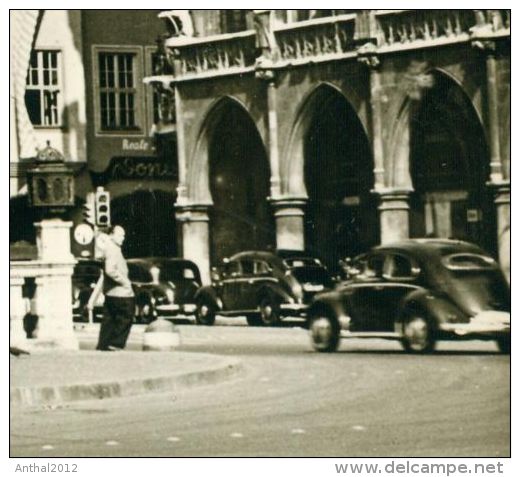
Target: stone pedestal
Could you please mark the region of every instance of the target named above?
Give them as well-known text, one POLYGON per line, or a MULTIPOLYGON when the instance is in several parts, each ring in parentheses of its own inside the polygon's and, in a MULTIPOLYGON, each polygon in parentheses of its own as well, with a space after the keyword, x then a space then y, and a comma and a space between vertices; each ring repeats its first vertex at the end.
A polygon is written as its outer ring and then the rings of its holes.
POLYGON ((37 291, 38 325, 38 334, 33 346, 47 348, 45 347, 73 350, 79 349, 78 342, 73 330, 72 303, 72 290, 71 279, 75 262, 59 263, 48 263, 42 262, 42 274, 36 278, 37 291))
POLYGON ((511 248, 510 233, 510 183, 494 184, 495 190, 495 199, 497 218, 497 232, 498 258, 500 265, 508 281, 510 282, 510 252, 511 248))
POLYGON ((381 235, 381 244, 385 244, 409 238, 409 191, 390 190, 390 191, 379 192, 381 201, 379 206, 381 235))
POLYGON ((49 219, 35 224, 37 235, 37 241, 38 257, 40 261, 54 262, 58 262, 74 260, 71 250, 70 243, 70 230, 72 226, 72 222, 66 222, 59 219, 49 219))
POLYGON ((24 279, 21 277, 10 277, 10 345, 22 349, 27 349, 27 339, 23 324, 23 319, 26 313, 25 301, 22 294, 22 288, 24 284, 24 279))
POLYGON ((274 209, 274 214, 276 225, 276 244, 278 249, 305 250, 305 224, 304 226, 305 215, 304 210, 307 200, 306 198, 284 198, 282 199, 271 199, 271 203, 274 209))
POLYGON ((181 223, 182 229, 182 245, 183 257, 196 263, 199 268, 201 275, 202 283, 207 284, 211 283, 210 276, 209 223, 208 210, 209 205, 185 205, 177 207, 176 218, 181 223))

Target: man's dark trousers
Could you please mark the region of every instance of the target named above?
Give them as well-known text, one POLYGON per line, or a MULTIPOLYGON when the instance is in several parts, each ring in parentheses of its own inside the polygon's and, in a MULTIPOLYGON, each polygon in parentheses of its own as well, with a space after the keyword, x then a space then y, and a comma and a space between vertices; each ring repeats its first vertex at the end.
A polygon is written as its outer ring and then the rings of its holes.
POLYGON ((123 349, 126 344, 134 318, 135 308, 135 297, 116 297, 106 296, 104 306, 104 315, 100 330, 99 339, 97 347, 98 350, 107 350, 111 347, 123 349))

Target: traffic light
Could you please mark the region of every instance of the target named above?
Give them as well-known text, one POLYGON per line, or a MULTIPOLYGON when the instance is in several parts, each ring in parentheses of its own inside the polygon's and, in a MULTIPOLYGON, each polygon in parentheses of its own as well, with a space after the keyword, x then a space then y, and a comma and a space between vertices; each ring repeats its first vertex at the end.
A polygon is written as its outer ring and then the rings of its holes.
POLYGON ((107 190, 106 192, 102 187, 98 187, 96 191, 95 198, 95 206, 96 218, 95 216, 96 225, 100 227, 106 227, 110 226, 110 194, 107 190))
POLYGON ((86 197, 85 203, 83 206, 83 211, 84 221, 91 225, 95 225, 96 220, 95 201, 95 197, 94 193, 88 193, 86 197))

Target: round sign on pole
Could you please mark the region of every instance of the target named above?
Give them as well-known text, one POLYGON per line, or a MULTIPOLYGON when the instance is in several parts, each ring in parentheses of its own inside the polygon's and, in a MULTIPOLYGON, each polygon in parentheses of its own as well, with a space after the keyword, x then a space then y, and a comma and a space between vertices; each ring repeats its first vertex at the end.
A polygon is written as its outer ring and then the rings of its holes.
POLYGON ((74 231, 74 237, 75 241, 82 245, 87 245, 91 243, 94 237, 94 232, 91 226, 87 224, 79 224, 74 231))

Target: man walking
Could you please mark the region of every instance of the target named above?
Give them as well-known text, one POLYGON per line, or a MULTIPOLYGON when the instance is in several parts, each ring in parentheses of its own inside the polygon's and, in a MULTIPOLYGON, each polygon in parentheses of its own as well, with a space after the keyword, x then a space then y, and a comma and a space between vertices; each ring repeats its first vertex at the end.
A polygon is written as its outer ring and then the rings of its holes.
POLYGON ((124 348, 133 322, 135 310, 135 301, 132 286, 128 276, 128 268, 122 253, 121 248, 125 238, 125 230, 120 225, 115 225, 109 232, 109 237, 105 244, 104 252, 105 256, 103 287, 105 297, 103 321, 101 325, 97 349, 104 351, 116 351, 124 348))

